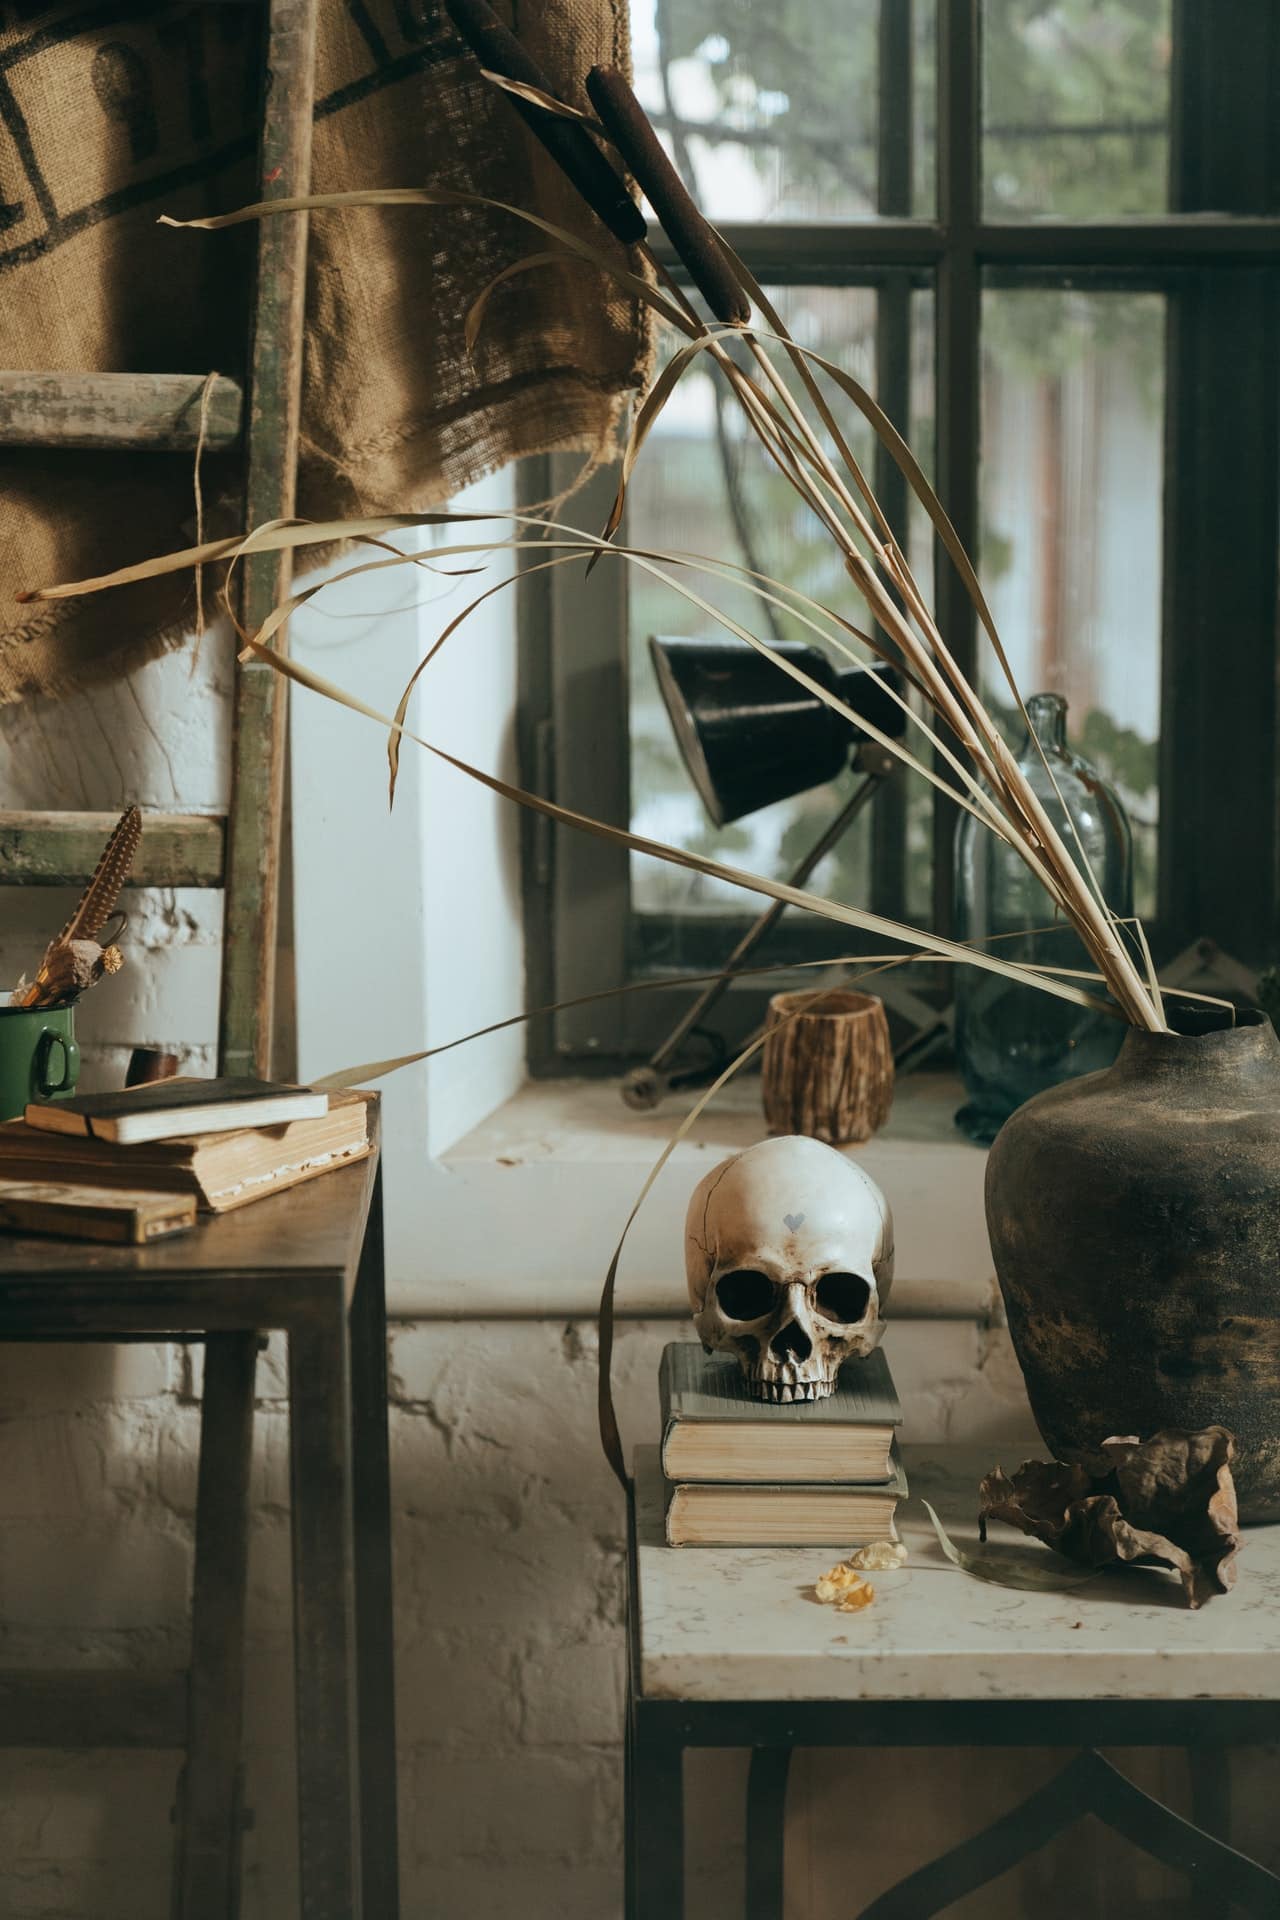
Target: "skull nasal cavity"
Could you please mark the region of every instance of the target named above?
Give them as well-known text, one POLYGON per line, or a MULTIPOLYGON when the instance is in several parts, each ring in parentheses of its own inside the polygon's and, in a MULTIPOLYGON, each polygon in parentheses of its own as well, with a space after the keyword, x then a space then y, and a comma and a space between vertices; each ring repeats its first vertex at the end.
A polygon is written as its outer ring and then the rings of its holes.
POLYGON ((716 1284, 717 1299, 722 1312, 730 1319, 747 1321, 761 1318, 770 1312, 774 1305, 776 1286, 766 1275, 756 1270, 735 1270, 719 1278, 716 1284))
POLYGON ((864 1319, 871 1297, 871 1285, 864 1279, 848 1272, 836 1272, 825 1275, 818 1283, 815 1296, 818 1308, 827 1319, 847 1324, 854 1324, 864 1319))
POLYGON ((812 1342, 801 1326, 793 1321, 778 1331, 770 1342, 770 1353, 779 1360, 791 1359, 802 1363, 812 1353, 812 1342))

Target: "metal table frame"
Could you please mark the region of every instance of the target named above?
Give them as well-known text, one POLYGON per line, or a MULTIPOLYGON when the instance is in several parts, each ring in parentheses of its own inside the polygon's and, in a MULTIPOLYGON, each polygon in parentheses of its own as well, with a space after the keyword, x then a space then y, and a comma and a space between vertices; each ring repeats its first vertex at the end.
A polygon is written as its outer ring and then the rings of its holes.
POLYGON ((1226 1747, 1274 1742, 1280 1735, 1280 1701, 1191 1700, 921 1701, 717 1701, 645 1698, 641 1684, 635 1493, 628 1500, 628 1681, 625 1742, 626 1920, 680 1920, 683 1913, 683 1756, 692 1747, 750 1748, 745 1920, 780 1920, 783 1912, 783 1818, 791 1752, 804 1747, 1017 1746, 1080 1748, 1058 1776, 974 1836, 913 1873, 866 1906, 856 1920, 929 1920, 966 1894, 984 1886, 1089 1812, 1191 1881, 1196 1912, 1225 1918, 1228 1908, 1271 1920, 1280 1914, 1280 1878, 1226 1844, 1230 1816, 1225 1770, 1209 1763, 1226 1747), (1096 1751, 1101 1747, 1182 1746, 1191 1752, 1195 1823, 1183 1819, 1128 1781, 1096 1751))

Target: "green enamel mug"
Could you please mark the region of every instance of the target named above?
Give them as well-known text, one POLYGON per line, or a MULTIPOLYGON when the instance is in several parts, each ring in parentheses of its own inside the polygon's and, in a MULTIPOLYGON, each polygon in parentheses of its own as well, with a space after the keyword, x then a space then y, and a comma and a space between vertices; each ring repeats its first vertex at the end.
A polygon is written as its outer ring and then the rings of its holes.
POLYGON ((0 1122, 21 1117, 29 1100, 70 1097, 75 1091, 81 1057, 74 1035, 74 1006, 44 1009, 0 1008, 0 1122))

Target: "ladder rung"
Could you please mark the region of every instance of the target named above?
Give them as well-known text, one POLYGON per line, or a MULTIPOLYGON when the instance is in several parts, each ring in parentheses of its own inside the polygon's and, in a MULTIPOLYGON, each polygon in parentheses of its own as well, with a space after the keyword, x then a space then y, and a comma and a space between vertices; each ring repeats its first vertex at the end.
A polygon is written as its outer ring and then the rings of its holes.
MULTIPOLYGON (((19 371, 0 371, 0 444, 129 451, 193 450, 197 444, 205 375, 19 371)), ((237 381, 220 375, 213 381, 207 409, 205 447, 212 452, 236 446, 241 436, 243 396, 237 381)))
POLYGON ((187 1733, 187 1675, 183 1672, 151 1672, 49 1669, 29 1671, 0 1671, 0 1747, 79 1749, 109 1747, 162 1750, 185 1748, 187 1733))
MULTIPOLYGON (((119 815, 105 812, 38 812, 0 810, 0 885, 21 884, 83 886, 90 877, 119 815)), ((144 813, 142 836, 129 884, 136 886, 214 888, 224 884, 226 826, 223 817, 191 814, 144 813)))

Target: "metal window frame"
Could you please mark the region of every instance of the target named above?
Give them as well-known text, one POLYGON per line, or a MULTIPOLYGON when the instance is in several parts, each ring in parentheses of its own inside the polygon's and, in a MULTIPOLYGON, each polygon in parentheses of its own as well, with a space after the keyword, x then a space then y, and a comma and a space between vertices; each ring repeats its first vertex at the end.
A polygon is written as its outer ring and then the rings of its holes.
MULTIPOLYGON (((1275 740, 1277 527, 1280 522, 1280 215, 1280 39, 1280 14, 1263 0, 1218 0, 1211 26, 1197 0, 1174 0, 1169 215, 1088 222, 986 220, 981 203, 981 0, 937 0, 937 200, 934 220, 906 218, 904 148, 881 114, 880 218, 863 223, 725 227, 728 239, 767 284, 876 286, 884 303, 934 288, 939 493, 961 539, 972 551, 978 536, 981 293, 990 286, 1160 289, 1168 297, 1162 625, 1160 906, 1152 938, 1159 958, 1206 934, 1252 965, 1267 959, 1275 936, 1280 831, 1275 740), (1222 696, 1223 659, 1232 665, 1230 700, 1222 696)), ((625 582, 623 567, 598 567, 585 585, 562 571, 523 584, 519 745, 526 779, 565 805, 615 821, 630 819, 625 582)), ((524 828, 530 1006, 613 989, 628 978, 629 873, 626 851, 532 820, 524 828)), ((662 980, 649 989, 531 1022, 532 1071, 610 1070, 645 1050, 686 1005, 690 989, 662 980)), ((976 621, 961 581, 939 554, 935 603, 941 629, 966 672, 975 669, 976 621)), ((951 927, 953 806, 936 797, 934 837, 934 924, 951 927)), ((882 317, 877 329, 877 375, 891 416, 906 417, 907 370, 882 317)), ((882 0, 881 83, 910 59, 910 8, 882 0)), ((776 981, 744 984, 726 998, 726 1038, 749 1031, 776 981)), ((873 877, 881 903, 895 897, 892 800, 873 840, 873 877)), ((881 456, 875 479, 891 516, 906 509, 896 470, 881 456)), ((603 519, 613 485, 606 475, 577 503, 587 526, 603 519)), ((842 951, 837 928, 806 929, 815 953, 842 951)), ((717 921, 716 951, 728 948, 738 923, 717 921)), ((546 463, 533 483, 548 492, 546 463)))

